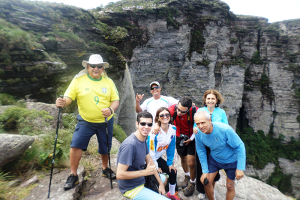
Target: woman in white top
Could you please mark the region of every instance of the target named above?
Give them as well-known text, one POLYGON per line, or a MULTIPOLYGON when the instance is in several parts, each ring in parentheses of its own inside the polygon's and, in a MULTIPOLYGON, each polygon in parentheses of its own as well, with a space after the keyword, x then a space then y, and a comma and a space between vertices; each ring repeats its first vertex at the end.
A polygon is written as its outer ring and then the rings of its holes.
POLYGON ((160 129, 160 134, 155 135, 154 133, 149 134, 147 142, 149 147, 150 156, 154 162, 159 173, 166 172, 169 176, 169 191, 166 196, 171 199, 180 200, 178 196, 178 191, 176 192, 175 190, 177 182, 177 171, 173 164, 175 152, 176 142, 176 127, 172 123, 170 115, 170 111, 166 107, 162 107, 157 110, 155 118, 155 122, 156 122, 160 129), (167 156, 167 161, 162 158, 162 156, 165 152, 167 156))

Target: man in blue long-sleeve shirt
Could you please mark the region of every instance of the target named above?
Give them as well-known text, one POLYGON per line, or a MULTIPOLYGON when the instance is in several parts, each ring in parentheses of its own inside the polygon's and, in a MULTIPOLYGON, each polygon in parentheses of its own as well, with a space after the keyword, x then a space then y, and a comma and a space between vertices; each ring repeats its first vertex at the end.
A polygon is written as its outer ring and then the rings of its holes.
POLYGON ((226 200, 232 200, 235 195, 234 180, 242 178, 244 174, 243 170, 245 170, 246 161, 245 146, 243 142, 233 129, 228 125, 223 123, 217 122, 211 122, 210 115, 204 111, 200 111, 195 114, 194 119, 197 126, 200 130, 196 136, 196 149, 201 163, 203 174, 200 180, 203 184, 206 177, 209 181, 208 185, 205 186, 205 190, 209 200, 214 200, 214 189, 212 184, 215 177, 217 173, 220 169, 224 169, 226 173, 227 177, 227 189, 226 200), (208 160, 207 159, 206 149, 204 145, 208 146, 212 150, 208 160))

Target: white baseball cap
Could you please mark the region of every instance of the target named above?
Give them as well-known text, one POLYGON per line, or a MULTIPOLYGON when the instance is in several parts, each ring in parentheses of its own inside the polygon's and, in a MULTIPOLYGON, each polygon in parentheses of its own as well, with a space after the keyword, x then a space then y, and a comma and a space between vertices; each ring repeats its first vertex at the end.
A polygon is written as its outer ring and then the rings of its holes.
POLYGON ((152 86, 154 84, 155 84, 160 87, 160 86, 159 82, 155 81, 153 81, 152 83, 151 81, 150 87, 150 91, 152 86))

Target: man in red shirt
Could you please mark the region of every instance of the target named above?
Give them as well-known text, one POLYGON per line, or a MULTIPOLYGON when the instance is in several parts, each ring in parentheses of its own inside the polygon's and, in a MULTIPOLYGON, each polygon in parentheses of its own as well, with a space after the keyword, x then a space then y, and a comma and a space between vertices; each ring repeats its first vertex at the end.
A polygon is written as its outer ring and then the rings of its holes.
POLYGON ((185 178, 182 185, 182 188, 185 188, 184 193, 185 196, 190 196, 193 194, 195 187, 195 146, 195 139, 194 141, 195 136, 193 132, 193 125, 194 121, 193 119, 193 115, 197 110, 199 108, 192 106, 192 99, 185 97, 181 97, 178 104, 175 104, 169 107, 170 113, 174 120, 174 124, 176 127, 176 146, 177 152, 181 158, 181 162, 183 169, 185 173, 185 178))

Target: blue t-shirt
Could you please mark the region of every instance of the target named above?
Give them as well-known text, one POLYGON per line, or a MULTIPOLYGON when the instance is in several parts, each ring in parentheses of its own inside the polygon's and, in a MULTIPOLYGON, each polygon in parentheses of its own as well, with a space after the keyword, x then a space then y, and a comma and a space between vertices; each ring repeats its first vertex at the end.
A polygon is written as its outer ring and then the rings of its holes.
POLYGON ((232 163, 237 161, 237 169, 241 170, 245 170, 246 160, 245 146, 243 142, 237 134, 232 128, 232 127, 226 124, 219 122, 212 122, 213 127, 213 131, 209 134, 205 134, 200 131, 199 130, 195 137, 196 141, 196 148, 201 164, 203 173, 209 173, 207 162, 207 155, 206 151, 205 146, 209 147, 211 151, 211 156, 218 162, 223 164, 232 163))
MULTIPOLYGON (((118 152, 117 161, 117 165, 120 163, 125 165, 129 165, 127 171, 134 171, 143 170, 145 166, 145 161, 146 157, 149 153, 149 151, 147 147, 146 141, 140 141, 133 133, 125 139, 121 145, 118 152)), ((138 178, 123 180, 119 180, 118 178, 118 185, 120 190, 123 194, 127 191, 132 189, 145 183, 145 179, 144 176, 138 178)))

